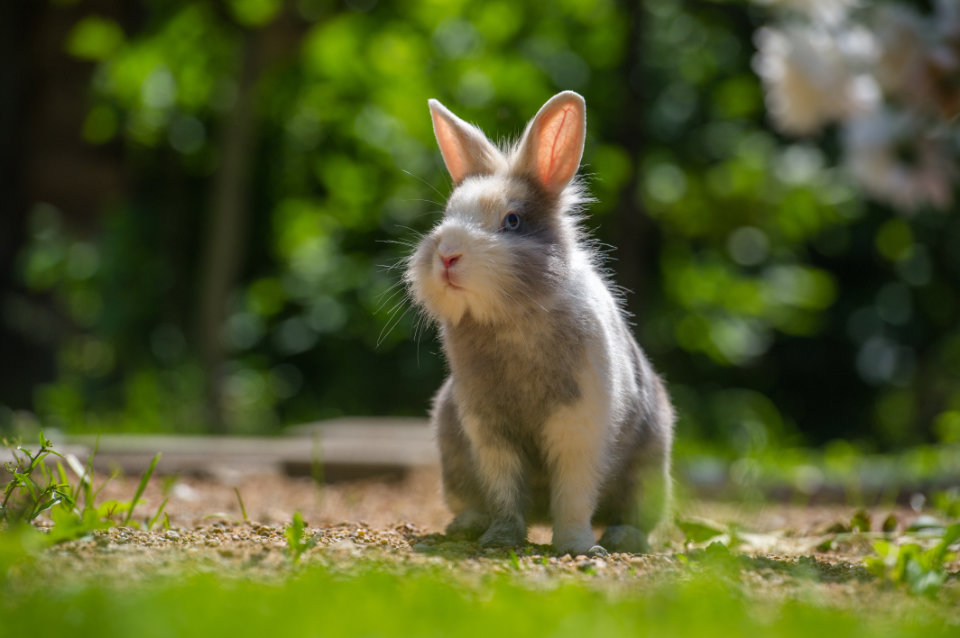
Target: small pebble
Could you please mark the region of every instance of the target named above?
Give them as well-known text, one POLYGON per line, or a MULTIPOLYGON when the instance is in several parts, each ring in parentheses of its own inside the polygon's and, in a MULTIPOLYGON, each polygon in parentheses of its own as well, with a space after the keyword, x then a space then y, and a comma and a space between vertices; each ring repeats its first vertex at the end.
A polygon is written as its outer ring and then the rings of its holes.
POLYGON ((351 540, 347 539, 343 539, 335 542, 328 546, 331 551, 342 552, 359 553, 359 546, 351 540))

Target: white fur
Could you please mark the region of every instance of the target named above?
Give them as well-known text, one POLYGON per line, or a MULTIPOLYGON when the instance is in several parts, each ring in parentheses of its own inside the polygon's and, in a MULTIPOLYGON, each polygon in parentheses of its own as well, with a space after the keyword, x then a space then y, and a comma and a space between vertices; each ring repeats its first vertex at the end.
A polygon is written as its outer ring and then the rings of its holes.
POLYGON ((466 413, 463 418, 464 431, 471 443, 471 449, 480 477, 493 501, 501 508, 509 507, 519 498, 518 489, 522 463, 517 451, 513 446, 503 444, 486 435, 482 421, 466 413))
POLYGON ((497 323, 509 320, 516 313, 517 303, 505 293, 511 289, 510 281, 517 273, 511 266, 509 246, 498 238, 497 231, 510 204, 512 185, 505 172, 487 176, 467 178, 452 194, 443 220, 420 245, 412 259, 413 269, 407 277, 415 302, 424 307, 436 318, 458 324, 467 310, 480 323, 497 323), (440 255, 459 254, 464 256, 450 270, 454 282, 460 289, 452 288, 444 278, 444 268, 440 255), (422 260, 422 251, 430 256, 422 260))
POLYGON ((619 310, 603 282, 590 266, 586 255, 581 254, 573 265, 587 292, 584 298, 569 301, 581 306, 595 323, 594 337, 587 342, 587 365, 578 378, 582 396, 575 404, 558 409, 546 422, 543 432, 544 449, 551 472, 551 512, 553 519, 553 545, 559 552, 585 553, 595 544, 590 519, 596 507, 600 485, 607 473, 609 450, 617 434, 616 427, 623 415, 623 398, 636 390, 626 355, 614 332, 619 310))
MULTIPOLYGON (((590 522, 591 517, 596 507, 599 485, 605 471, 604 462, 609 435, 603 431, 609 429, 607 398, 594 382, 591 388, 585 388, 585 396, 575 405, 562 407, 547 420, 543 432, 543 446, 550 472, 551 510, 553 521, 553 545, 559 552, 584 553, 595 544, 590 522)), ((591 371, 585 371, 584 380, 592 382, 591 371)))

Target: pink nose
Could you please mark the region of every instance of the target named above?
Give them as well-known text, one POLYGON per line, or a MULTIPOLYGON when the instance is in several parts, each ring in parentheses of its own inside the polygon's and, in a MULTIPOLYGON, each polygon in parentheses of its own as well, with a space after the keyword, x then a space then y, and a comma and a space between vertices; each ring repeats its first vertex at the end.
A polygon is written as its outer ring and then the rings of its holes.
POLYGON ((446 255, 442 255, 441 253, 440 258, 446 270, 451 267, 461 258, 462 254, 446 255))

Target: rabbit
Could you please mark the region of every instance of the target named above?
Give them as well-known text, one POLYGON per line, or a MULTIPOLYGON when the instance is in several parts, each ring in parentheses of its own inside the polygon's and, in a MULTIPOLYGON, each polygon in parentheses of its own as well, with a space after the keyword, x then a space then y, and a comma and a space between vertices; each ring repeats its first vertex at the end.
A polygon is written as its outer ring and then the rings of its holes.
POLYGON ((667 511, 671 490, 670 467, 674 413, 664 385, 630 332, 621 304, 601 266, 598 252, 581 229, 578 215, 588 197, 576 176, 584 148, 587 110, 582 96, 567 90, 546 101, 515 145, 498 148, 476 127, 466 123, 436 100, 428 101, 436 139, 454 186, 440 223, 420 240, 407 263, 404 279, 413 302, 437 325, 450 373, 434 398, 431 416, 439 446, 444 499, 455 516, 445 531, 451 537, 478 540, 481 547, 518 546, 526 541, 527 521, 552 517, 552 547, 559 553, 603 555, 608 551, 649 552, 648 534, 667 511), (591 523, 607 525, 598 545, 591 523))

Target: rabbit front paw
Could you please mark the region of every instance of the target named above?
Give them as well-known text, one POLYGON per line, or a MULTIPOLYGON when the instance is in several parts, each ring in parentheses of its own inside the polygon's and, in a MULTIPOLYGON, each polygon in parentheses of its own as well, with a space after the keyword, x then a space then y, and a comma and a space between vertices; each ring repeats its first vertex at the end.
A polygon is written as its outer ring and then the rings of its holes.
POLYGON ((612 552, 640 554, 645 553, 649 553, 651 549, 648 540, 647 535, 641 530, 636 527, 628 525, 614 525, 606 528, 600 540, 600 544, 607 548, 612 552))
POLYGON ((479 538, 490 525, 490 517, 486 514, 477 510, 466 510, 456 515, 454 519, 446 526, 445 533, 447 536, 455 539, 472 540, 479 538))
POLYGON ((526 525, 522 518, 511 516, 501 516, 494 519, 488 528, 479 539, 480 547, 513 547, 523 545, 526 539, 526 525))
POLYGON ((602 555, 603 548, 598 546, 590 526, 588 524, 561 528, 555 528, 552 541, 552 545, 558 554, 568 554, 572 556, 585 555, 602 555))

